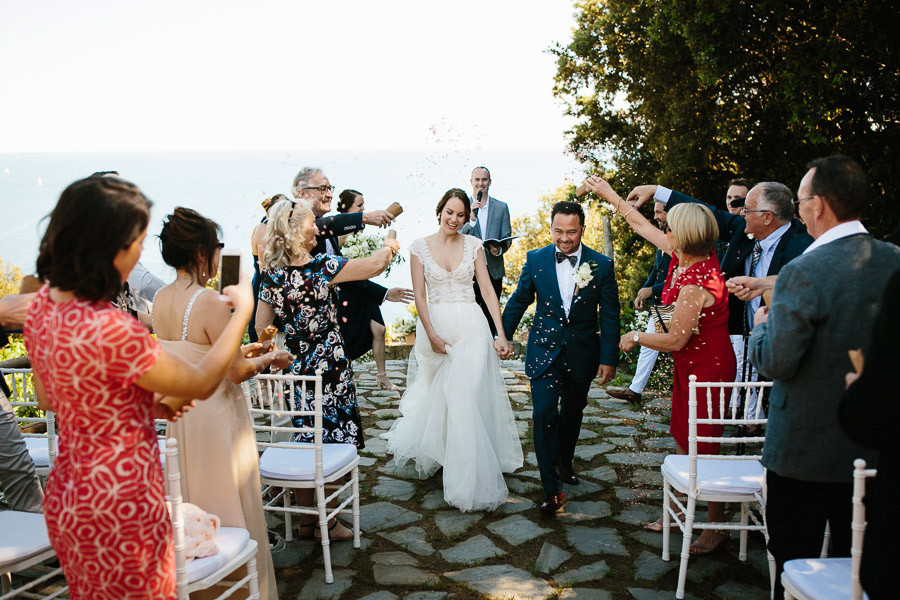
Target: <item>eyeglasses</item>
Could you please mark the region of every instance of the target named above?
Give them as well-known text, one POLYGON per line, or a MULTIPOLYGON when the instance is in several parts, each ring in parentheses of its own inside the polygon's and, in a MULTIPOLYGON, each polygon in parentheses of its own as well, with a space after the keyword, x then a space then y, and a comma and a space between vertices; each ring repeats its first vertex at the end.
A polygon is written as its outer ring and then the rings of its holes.
POLYGON ((770 210, 764 209, 748 209, 744 206, 742 206, 740 210, 741 214, 750 213, 766 213, 766 212, 770 213, 774 215, 774 212, 770 210))
POLYGON ((797 206, 804 201, 807 201, 819 195, 817 194, 812 194, 812 195, 792 201, 793 205, 797 206))
POLYGON ((744 206, 745 202, 745 197, 735 197, 728 200, 728 203, 731 208, 739 208, 744 206))
POLYGON ((321 193, 324 194, 328 192, 334 192, 336 186, 330 185, 332 186, 326 185, 320 185, 322 186, 309 187, 301 188, 307 190, 317 190, 321 193))
POLYGON ((216 244, 216 247, 221 250, 222 249, 224 249, 225 245, 223 242, 220 242, 216 244))

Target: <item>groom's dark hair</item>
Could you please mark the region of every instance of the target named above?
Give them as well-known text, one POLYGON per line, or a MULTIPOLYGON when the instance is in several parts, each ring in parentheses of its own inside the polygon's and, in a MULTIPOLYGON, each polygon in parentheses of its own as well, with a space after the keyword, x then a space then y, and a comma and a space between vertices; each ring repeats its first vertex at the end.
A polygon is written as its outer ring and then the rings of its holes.
POLYGON ((583 227, 585 223, 585 213, 580 203, 569 201, 560 201, 553 205, 551 213, 551 225, 556 214, 578 215, 581 227, 583 227))

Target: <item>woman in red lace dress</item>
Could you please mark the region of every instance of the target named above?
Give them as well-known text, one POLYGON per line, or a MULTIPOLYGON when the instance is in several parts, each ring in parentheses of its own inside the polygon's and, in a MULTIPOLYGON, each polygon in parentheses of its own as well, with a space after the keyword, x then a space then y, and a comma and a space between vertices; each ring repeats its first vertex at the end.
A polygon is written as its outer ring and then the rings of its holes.
MULTIPOLYGON (((673 207, 667 214, 667 224, 671 231, 664 231, 657 228, 630 204, 621 199, 603 179, 592 177, 585 182, 587 187, 612 204, 638 234, 673 256, 662 296, 662 304, 675 304, 668 333, 648 333, 631 331, 622 336, 619 347, 626 352, 638 344, 660 351, 671 352, 674 362, 670 433, 675 440, 677 454, 687 454, 689 377, 694 374, 700 382, 728 382, 734 380, 736 369, 735 355, 728 336, 728 294, 715 252, 715 246, 718 239, 718 227, 712 212, 703 204, 684 204, 673 207)), ((727 531, 708 529, 703 532, 691 546, 691 553, 705 554, 717 549, 728 537, 727 531)), ((724 504, 709 503, 709 522, 724 522, 724 504)), ((698 434, 704 436, 722 436, 723 426, 699 425, 698 434)), ((718 404, 713 402, 713 415, 708 415, 706 402, 698 402, 698 418, 718 418, 718 404)), ((697 451, 702 454, 715 454, 719 452, 718 444, 699 443, 697 451)), ((662 531, 662 519, 646 525, 649 530, 662 531)), ((718 398, 720 388, 711 388, 712 397, 718 398)))
POLYGON ((43 508, 51 542, 59 558, 73 599, 176 599, 173 543, 153 416, 180 416, 154 401, 154 392, 181 398, 206 398, 217 388, 237 350, 252 308, 252 293, 247 280, 224 291, 235 307, 234 315, 204 360, 195 367, 165 352, 138 321, 110 304, 139 258, 149 218, 150 203, 135 185, 114 177, 93 177, 72 183, 62 194, 41 243, 37 265, 39 277, 46 282, 29 310, 23 333, 33 367, 35 388, 41 408, 56 410, 59 429, 59 454, 48 480, 43 508))

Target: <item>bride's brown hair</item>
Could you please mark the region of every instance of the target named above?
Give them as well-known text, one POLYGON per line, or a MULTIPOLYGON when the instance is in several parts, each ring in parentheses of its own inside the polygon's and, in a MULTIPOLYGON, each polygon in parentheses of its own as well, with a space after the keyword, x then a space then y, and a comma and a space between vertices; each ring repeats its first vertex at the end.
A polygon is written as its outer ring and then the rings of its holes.
POLYGON ((439 202, 436 209, 436 214, 438 218, 438 222, 440 225, 440 215, 450 198, 458 198, 463 202, 465 213, 466 223, 471 219, 471 209, 469 197, 463 189, 454 188, 447 191, 443 196, 439 202))

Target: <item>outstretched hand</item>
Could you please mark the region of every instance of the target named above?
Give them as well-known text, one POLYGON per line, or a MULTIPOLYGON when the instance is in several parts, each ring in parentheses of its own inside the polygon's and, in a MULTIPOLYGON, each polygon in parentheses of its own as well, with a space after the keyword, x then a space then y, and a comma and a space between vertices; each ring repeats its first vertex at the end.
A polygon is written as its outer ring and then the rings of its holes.
POLYGON ((411 289, 395 287, 388 290, 385 299, 392 302, 398 302, 409 303, 415 300, 414 292, 411 289))
POLYGON ((612 188, 608 182, 602 178, 597 176, 591 176, 584 180, 584 185, 591 191, 598 195, 601 199, 614 204, 621 200, 617 193, 612 188))
POLYGON ((365 225, 374 225, 380 227, 387 227, 391 224, 395 217, 390 213, 385 210, 376 210, 363 213, 362 220, 365 225))
POLYGON ((634 203, 634 208, 638 209, 649 200, 653 198, 657 190, 657 185, 642 185, 634 188, 628 195, 625 201, 634 203))

